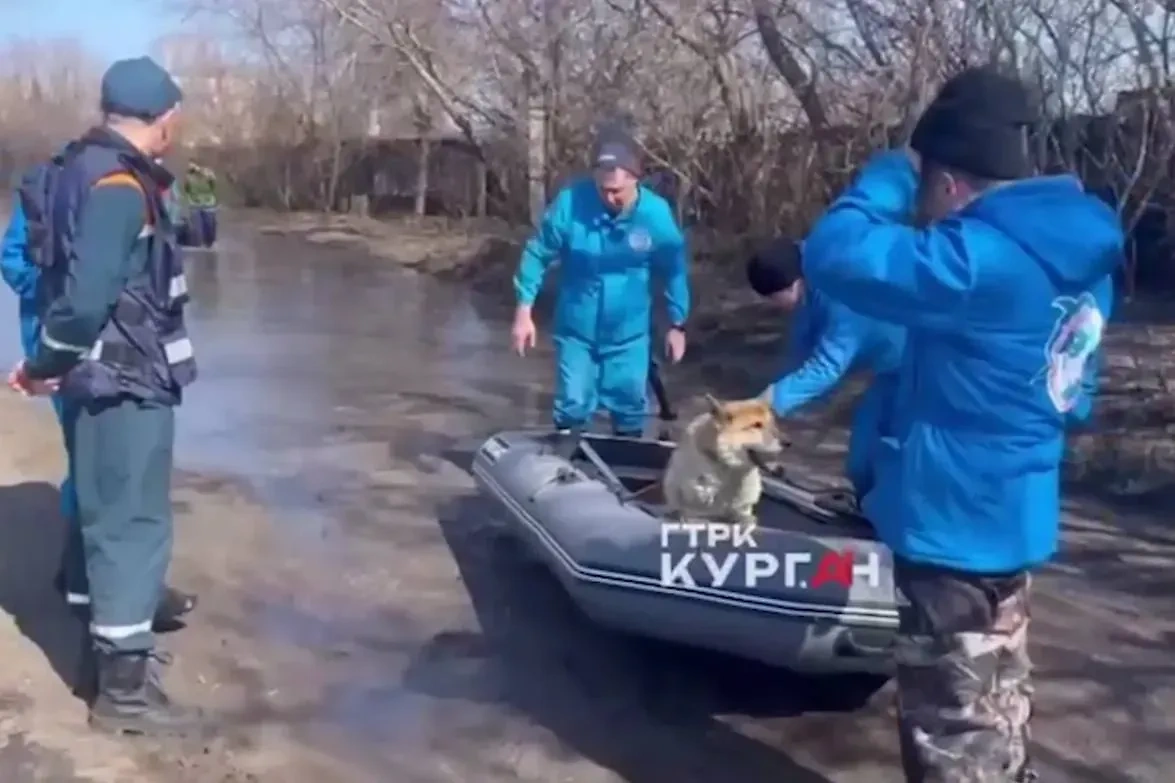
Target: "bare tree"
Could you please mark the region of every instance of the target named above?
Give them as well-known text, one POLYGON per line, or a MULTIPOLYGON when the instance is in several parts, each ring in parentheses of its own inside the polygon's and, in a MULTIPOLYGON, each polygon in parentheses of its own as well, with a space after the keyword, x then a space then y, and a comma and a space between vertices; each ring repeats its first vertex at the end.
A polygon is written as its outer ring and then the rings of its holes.
POLYGON ((489 173, 495 211, 509 218, 538 215, 551 189, 582 168, 588 140, 601 122, 630 121, 682 218, 730 235, 802 230, 871 150, 906 139, 923 105, 946 76, 965 65, 991 62, 1016 71, 1036 85, 1046 117, 1036 138, 1042 166, 1078 172, 1117 208, 1128 228, 1170 200, 1164 184, 1171 156, 1167 91, 1171 56, 1171 3, 1112 0, 449 0, 177 0, 235 35, 234 58, 220 50, 203 57, 215 72, 205 102, 223 117, 206 125, 254 132, 276 151, 242 170, 241 178, 290 207, 338 208, 356 186, 346 178, 371 136, 413 138, 412 210, 426 211, 439 138, 451 129, 489 173), (225 98, 233 74, 248 73, 249 99, 225 98))
POLYGON ((95 59, 76 40, 62 39, 47 42, 13 41, 0 56, 0 175, 7 181, 15 171, 51 154, 71 137, 75 136, 98 119, 98 82, 101 72, 95 59))

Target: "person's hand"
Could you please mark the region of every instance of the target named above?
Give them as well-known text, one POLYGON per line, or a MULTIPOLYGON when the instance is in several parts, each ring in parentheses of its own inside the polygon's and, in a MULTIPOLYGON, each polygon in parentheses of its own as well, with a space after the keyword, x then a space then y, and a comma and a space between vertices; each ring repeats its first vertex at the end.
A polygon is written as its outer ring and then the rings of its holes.
POLYGON ((26 396, 36 396, 52 394, 58 390, 61 379, 36 380, 29 378, 27 374, 25 361, 20 361, 10 373, 7 380, 9 387, 26 396))
POLYGON ((679 363, 682 359, 686 350, 686 335, 684 330, 678 327, 670 329, 666 334, 665 343, 665 348, 667 356, 673 364, 679 363))
POLYGON ((537 332, 530 309, 520 307, 516 312, 512 327, 511 334, 513 349, 520 356, 524 356, 527 349, 535 347, 537 332))

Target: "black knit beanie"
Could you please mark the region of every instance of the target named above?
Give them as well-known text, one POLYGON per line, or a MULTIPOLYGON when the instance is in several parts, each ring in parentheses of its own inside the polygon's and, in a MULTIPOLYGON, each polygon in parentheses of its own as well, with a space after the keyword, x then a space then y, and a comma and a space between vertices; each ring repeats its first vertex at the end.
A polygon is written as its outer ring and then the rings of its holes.
POLYGON ((1027 142, 1029 130, 1036 120, 1031 94, 1024 83, 989 66, 967 69, 948 80, 920 118, 913 132, 910 146, 926 160, 976 176, 994 180, 1010 180, 1031 176, 1033 168, 1027 142))
POLYGON ((787 237, 781 237, 774 240, 752 256, 746 267, 747 280, 754 291, 763 297, 768 297, 789 287, 802 277, 802 269, 800 249, 797 243, 787 237))

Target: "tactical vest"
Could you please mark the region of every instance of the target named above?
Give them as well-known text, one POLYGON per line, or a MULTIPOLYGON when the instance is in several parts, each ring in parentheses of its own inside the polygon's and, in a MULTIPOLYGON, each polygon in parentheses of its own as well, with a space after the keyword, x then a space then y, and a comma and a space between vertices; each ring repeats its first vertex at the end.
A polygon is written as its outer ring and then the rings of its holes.
POLYGON ((28 224, 29 254, 40 268, 39 313, 43 322, 50 304, 62 294, 70 268, 78 262, 73 238, 85 200, 98 181, 115 173, 130 176, 144 197, 146 211, 140 241, 146 243, 147 264, 128 281, 99 337, 86 356, 64 377, 60 391, 69 397, 88 400, 128 397, 170 405, 179 404, 183 388, 195 380, 197 373, 193 350, 184 324, 184 308, 189 298, 174 229, 161 195, 162 185, 153 178, 153 165, 96 131, 87 135, 26 176, 19 191, 28 224))

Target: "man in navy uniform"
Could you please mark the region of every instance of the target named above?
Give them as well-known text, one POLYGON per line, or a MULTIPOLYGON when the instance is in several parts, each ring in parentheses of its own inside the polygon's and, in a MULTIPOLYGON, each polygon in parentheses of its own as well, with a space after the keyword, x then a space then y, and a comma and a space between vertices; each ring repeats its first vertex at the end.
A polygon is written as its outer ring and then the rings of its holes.
POLYGON ((183 733, 201 726, 201 712, 174 704, 163 690, 158 676, 152 623, 171 557, 173 526, 170 492, 174 437, 174 409, 196 372, 183 315, 187 292, 172 226, 161 196, 173 177, 154 161, 173 145, 178 130, 180 89, 168 73, 148 57, 117 61, 103 77, 100 100, 104 121, 23 179, 20 199, 30 226, 30 253, 41 268, 41 335, 34 354, 11 371, 9 385, 29 395, 61 391, 91 596, 91 625, 97 675, 90 705, 90 725, 110 732, 147 735, 183 733))

